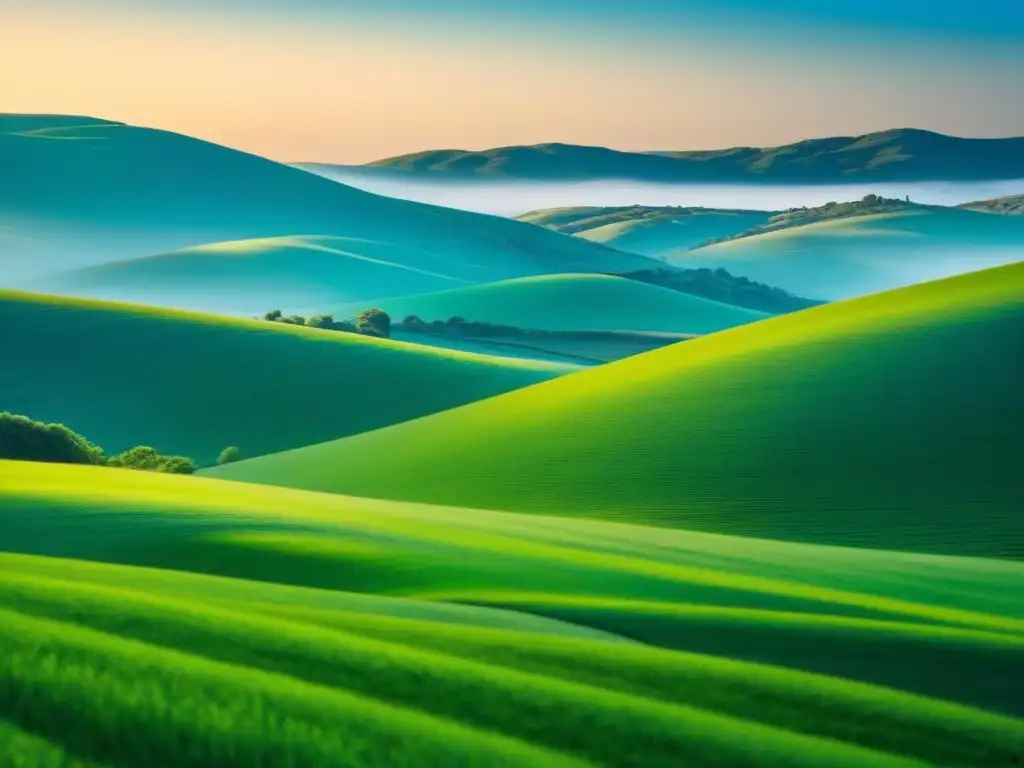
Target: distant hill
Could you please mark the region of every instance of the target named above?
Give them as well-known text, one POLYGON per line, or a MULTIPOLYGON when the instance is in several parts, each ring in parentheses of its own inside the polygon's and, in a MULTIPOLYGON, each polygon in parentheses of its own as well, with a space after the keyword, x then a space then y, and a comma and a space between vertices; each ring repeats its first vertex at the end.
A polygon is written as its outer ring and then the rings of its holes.
POLYGON ((970 210, 989 213, 1007 215, 1024 215, 1024 194, 1019 195, 1007 196, 992 199, 962 204, 958 207, 970 210))
POLYGON ((663 258, 710 240, 723 237, 758 226, 768 220, 773 212, 698 208, 631 206, 630 207, 564 208, 535 211, 516 217, 522 220, 623 250, 656 258, 663 258))
POLYGON ((377 432, 219 468, 212 473, 225 478, 360 495, 553 515, 610 518, 625 522, 751 536, 897 550, 1012 557, 1024 557, 1024 524, 1018 448, 1024 424, 1019 382, 1024 375, 1024 262, 816 308, 721 332, 377 432))
MULTIPOLYGON (((769 148, 739 147, 716 150, 636 152, 554 143, 473 151, 451 149, 420 152, 373 162, 363 169, 388 173, 438 177, 549 180, 626 179, 656 182, 731 182, 754 181, 797 183, 832 183, 846 181, 902 181, 1024 179, 1024 137, 992 139, 962 138, 906 127, 859 136, 819 138, 769 148)), ((327 166, 313 163, 299 165, 322 170, 327 166)))
MULTIPOLYGON (((273 237, 316 236, 343 237, 436 256, 446 264, 442 274, 458 280, 482 282, 544 273, 625 271, 650 265, 647 259, 510 220, 377 196, 279 163, 178 134, 76 116, 0 115, 0 211, 0 281, 7 286, 60 272, 211 243, 273 237)), ((405 265, 438 272, 436 262, 430 265, 405 265)), ((361 256, 377 258, 371 249, 361 256)))
POLYGON ((0 376, 0 408, 48 422, 62 422, 114 453, 140 443, 209 464, 229 444, 252 456, 295 447, 379 427, 490 396, 575 370, 572 366, 498 358, 283 324, 160 310, 148 307, 0 291, 0 328, 4 376, 0 376))
POLYGON ((832 216, 828 207, 783 213, 763 225, 723 241, 676 254, 667 261, 676 267, 719 269, 799 295, 828 300, 851 298, 1022 260, 1024 256, 1024 218, 992 215, 963 209, 892 202, 864 214, 855 203, 836 205, 832 216))
MULTIPOLYGON (((373 302, 397 320, 414 315, 427 322, 459 317, 469 321, 531 329, 567 331, 641 331, 686 334, 704 334, 763 319, 769 315, 632 280, 606 275, 569 274, 526 278, 373 302)), ((369 306, 354 305, 336 310, 343 316, 352 315, 369 306)))
POLYGON ((379 242, 327 236, 307 236, 254 239, 205 245, 154 256, 105 263, 38 279, 39 286, 53 291, 98 299, 135 301, 157 306, 238 314, 262 314, 273 308, 296 312, 333 304, 462 287, 466 282, 429 269, 445 269, 450 265, 440 255, 379 242))

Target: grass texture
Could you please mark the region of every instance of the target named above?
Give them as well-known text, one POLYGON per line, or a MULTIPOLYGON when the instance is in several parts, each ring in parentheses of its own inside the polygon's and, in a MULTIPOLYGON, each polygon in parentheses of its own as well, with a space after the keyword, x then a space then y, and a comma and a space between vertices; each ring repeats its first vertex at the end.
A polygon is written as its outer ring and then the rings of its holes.
POLYGON ((358 495, 543 514, 600 517, 660 526, 821 543, 938 553, 1020 557, 1024 552, 1023 485, 1018 467, 1024 408, 1016 386, 1024 374, 1024 263, 813 309, 736 328, 392 428, 214 470, 222 477, 358 495))
POLYGON ((828 548, 596 522, 382 502, 190 477, 159 476, 112 469, 7 462, 0 467, 0 627, 0 734, 10 733, 23 765, 566 766, 1010 766, 1024 747, 1020 702, 1012 687, 1024 667, 1024 566, 1008 562, 828 548))

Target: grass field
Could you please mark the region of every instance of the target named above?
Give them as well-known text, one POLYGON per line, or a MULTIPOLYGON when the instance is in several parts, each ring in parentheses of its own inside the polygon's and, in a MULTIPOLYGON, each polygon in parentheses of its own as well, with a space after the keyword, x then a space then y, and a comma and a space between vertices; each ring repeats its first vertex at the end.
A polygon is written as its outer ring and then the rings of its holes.
MULTIPOLYGON (((639 331, 691 334, 705 334, 766 318, 766 314, 623 278, 604 275, 567 274, 532 277, 372 302, 398 320, 413 314, 428 322, 458 317, 470 321, 532 329, 577 331, 584 330, 639 331)), ((355 305, 336 308, 337 316, 351 316, 370 305, 355 305)))
POLYGON ((673 256, 669 262, 682 267, 724 268, 731 273, 774 285, 796 294, 831 300, 850 298, 1017 261, 1024 250, 1024 218, 994 216, 970 210, 920 206, 907 211, 859 216, 793 227, 707 246, 673 256))
POLYGON ((210 463, 226 445, 235 445, 251 456, 325 440, 446 409, 575 370, 571 365, 486 356, 280 324, 40 295, 0 291, 0 321, 4 375, 0 377, 0 407, 35 419, 62 422, 112 453, 141 443, 210 463))
POLYGON ((112 300, 143 302, 151 305, 212 312, 262 316, 268 310, 278 308, 288 313, 333 303, 357 301, 461 287, 465 282, 445 275, 446 260, 426 252, 379 242, 348 238, 307 236, 269 238, 210 244, 159 255, 108 263, 39 280, 47 289, 73 295, 112 300))
POLYGON ((656 258, 666 258, 689 249, 707 240, 732 235, 763 223, 770 217, 771 212, 739 210, 652 208, 637 206, 628 208, 562 208, 530 212, 516 218, 622 250, 656 258))
POLYGON ((469 406, 345 440, 274 455, 213 470, 222 477, 359 495, 554 515, 602 517, 638 523, 780 539, 913 551, 1012 557, 1024 555, 1024 489, 1018 465, 1024 406, 1016 385, 1024 374, 1024 267, 1022 263, 817 308, 710 335, 469 406))
POLYGON ((1015 682, 1024 671, 1024 566, 1017 563, 790 544, 598 522, 381 502, 212 480, 87 467, 0 463, 0 643, 0 732, 31 767, 65 756, 67 765, 524 766, 927 766, 1011 766, 1024 746, 1015 682))

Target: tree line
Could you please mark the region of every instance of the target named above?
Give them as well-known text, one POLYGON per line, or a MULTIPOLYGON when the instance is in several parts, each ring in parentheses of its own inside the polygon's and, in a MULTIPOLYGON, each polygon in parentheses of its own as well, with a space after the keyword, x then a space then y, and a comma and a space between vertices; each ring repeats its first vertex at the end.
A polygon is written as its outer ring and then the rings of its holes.
MULTIPOLYGON (((0 459, 40 462, 93 465, 174 474, 193 474, 197 469, 196 463, 190 457, 161 454, 151 446, 137 446, 112 456, 107 456, 101 447, 62 424, 36 421, 26 416, 0 411, 0 459)), ((238 446, 229 446, 220 453, 218 465, 238 461, 242 457, 238 446)))
POLYGON ((321 314, 306 318, 300 315, 284 315, 278 308, 265 314, 263 319, 267 321, 363 335, 379 338, 389 338, 391 330, 391 318, 387 313, 380 309, 375 308, 364 311, 351 320, 336 320, 332 314, 321 314))

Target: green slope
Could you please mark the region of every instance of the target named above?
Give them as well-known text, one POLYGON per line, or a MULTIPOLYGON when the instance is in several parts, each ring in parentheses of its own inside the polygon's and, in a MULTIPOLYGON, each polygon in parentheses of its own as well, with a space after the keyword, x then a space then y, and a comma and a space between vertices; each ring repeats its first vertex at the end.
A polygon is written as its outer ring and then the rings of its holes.
POLYGON ((1024 485, 1018 467, 1024 408, 1017 386, 1024 372, 1024 263, 786 315, 677 345, 481 403, 354 438, 245 462, 215 471, 223 477, 364 495, 549 514, 605 517, 709 531, 904 550, 1011 556, 1024 555, 1024 485))
POLYGON ((245 454, 258 455, 387 425, 487 397, 573 370, 570 366, 499 358, 260 321, 223 318, 143 307, 0 291, 0 337, 4 375, 0 377, 0 403, 4 409, 45 421, 63 422, 112 453, 141 443, 208 463, 227 445, 238 445, 245 454))
POLYGON ((1024 252, 1024 218, 998 217, 974 211, 940 207, 915 206, 903 211, 857 216, 803 225, 718 243, 675 255, 669 262, 677 266, 723 268, 733 274, 774 285, 796 294, 832 300, 854 297, 1017 261, 1024 252))
POLYGON ((126 765, 340 764, 366 766, 529 765, 694 766, 1007 766, 1024 745, 1015 682, 1024 670, 1024 567, 1015 563, 829 548, 601 523, 371 501, 218 481, 99 468, 0 462, 0 540, 9 553, 0 557, 0 719, 28 750, 62 749, 79 760, 126 765), (649 641, 654 647, 604 633, 589 624, 649 641), (519 608, 552 618, 497 609, 513 600, 519 608))
POLYGON ((764 223, 773 214, 761 211, 632 206, 628 207, 553 209, 528 213, 516 218, 591 241, 601 243, 621 250, 658 258, 666 258, 679 251, 685 251, 710 239, 730 236, 764 223))
MULTIPOLYGON (((769 315, 622 278, 604 275, 568 274, 526 278, 458 289, 375 301, 372 305, 385 309, 396 321, 413 314, 428 322, 458 317, 470 321, 547 330, 619 330, 695 334, 703 334, 762 319, 769 315)), ((351 315, 368 306, 354 305, 336 309, 341 316, 351 315)))
POLYGON ((205 311, 260 315, 274 307, 289 312, 340 302, 350 302, 460 287, 465 282, 434 271, 448 268, 446 260, 429 253, 384 243, 335 237, 304 236, 255 239, 199 246, 156 256, 113 262, 53 276, 39 281, 51 290, 110 300, 133 300, 153 305, 205 311))
MULTIPOLYGON (((510 220, 381 197, 282 164, 178 134, 76 117, 36 115, 0 116, 0 165, 4 173, 0 202, 6 226, 18 236, 0 240, 0 265, 4 287, 67 270, 216 242, 283 236, 319 235, 349 238, 430 254, 446 263, 444 274, 464 280, 485 281, 537 274, 576 271, 613 272, 644 268, 648 260, 510 220)), ((440 271, 427 265, 413 265, 431 271, 440 271)), ((372 249, 360 255, 375 256, 372 249)))

